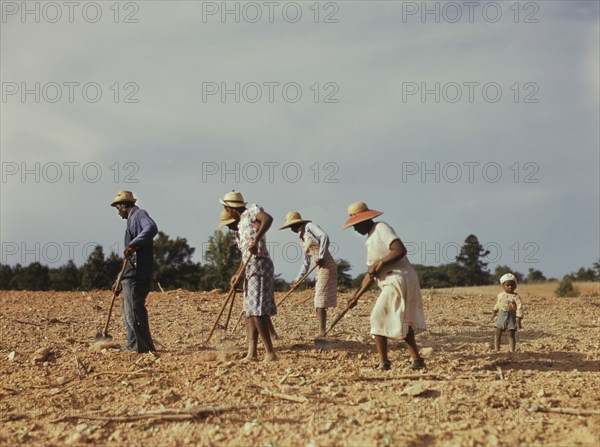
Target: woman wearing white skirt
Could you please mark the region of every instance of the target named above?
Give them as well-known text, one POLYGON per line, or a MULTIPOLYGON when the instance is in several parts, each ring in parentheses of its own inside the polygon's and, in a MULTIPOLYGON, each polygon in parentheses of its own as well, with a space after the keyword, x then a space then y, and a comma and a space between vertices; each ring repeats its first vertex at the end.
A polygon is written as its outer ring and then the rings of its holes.
MULTIPOLYGON (((353 227, 360 235, 366 235, 368 273, 363 280, 363 286, 375 280, 381 290, 370 316, 371 330, 379 354, 379 363, 376 368, 382 370, 389 370, 391 365, 387 351, 387 338, 405 339, 413 361, 412 369, 424 369, 425 363, 419 352, 414 335, 425 330, 423 304, 419 281, 406 256, 407 251, 405 246, 390 226, 383 222, 374 222, 372 219, 384 213, 370 209, 362 202, 355 202, 348 207, 348 218, 343 228, 353 227)), ((354 307, 358 301, 354 295, 348 302, 350 307, 354 307)))
POLYGON ((337 266, 329 250, 329 239, 327 234, 317 225, 308 220, 304 220, 298 212, 291 212, 286 215, 286 222, 280 229, 290 228, 294 233, 298 233, 301 241, 304 254, 303 266, 297 277, 292 283, 293 286, 305 275, 309 268, 311 260, 318 266, 316 276, 314 304, 318 321, 318 327, 317 338, 324 338, 326 334, 326 316, 327 308, 337 306, 337 266))

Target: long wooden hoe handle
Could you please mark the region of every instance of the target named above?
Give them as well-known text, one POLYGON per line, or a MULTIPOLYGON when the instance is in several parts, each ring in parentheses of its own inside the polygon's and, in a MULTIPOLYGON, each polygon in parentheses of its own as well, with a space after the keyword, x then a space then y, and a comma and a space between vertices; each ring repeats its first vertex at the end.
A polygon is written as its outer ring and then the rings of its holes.
MULTIPOLYGON (((230 289, 223 304, 219 313, 217 317, 207 338, 205 343, 208 344, 224 311, 224 310, 228 303, 230 298, 232 298, 235 294, 235 283, 230 289)), ((245 272, 246 267, 248 263, 252 256, 251 254, 244 263, 242 267, 241 272, 245 272)))
MULTIPOLYGON (((347 312, 351 309, 349 305, 334 319, 334 320, 326 331, 326 336, 344 316, 347 312)), ((355 296, 354 300, 358 300, 358 298, 364 294, 372 284, 373 283, 373 279, 371 279, 371 280, 358 290, 357 294, 355 296)))
POLYGON ((235 298, 237 291, 237 289, 235 289, 232 297, 231 300, 229 309, 225 324, 224 325, 224 330, 228 330, 227 329, 231 316, 234 305, 235 298))
POLYGON ((300 279, 287 293, 276 305, 278 307, 288 298, 311 273, 315 270, 318 266, 315 264, 312 269, 311 269, 300 278, 300 279))
POLYGON ((126 269, 128 260, 130 258, 126 257, 123 262, 122 267, 117 277, 116 281, 117 285, 113 293, 111 302, 107 319, 103 332, 102 333, 104 337, 107 334, 110 321, 115 300, 118 294, 118 290, 121 283, 122 277, 126 269))

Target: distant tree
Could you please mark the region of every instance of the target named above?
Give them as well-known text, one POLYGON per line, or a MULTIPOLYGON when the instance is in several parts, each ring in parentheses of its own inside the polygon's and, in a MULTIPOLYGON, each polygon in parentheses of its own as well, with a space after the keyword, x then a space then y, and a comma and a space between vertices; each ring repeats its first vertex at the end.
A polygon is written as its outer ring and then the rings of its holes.
POLYGON ((189 290, 198 290, 202 274, 202 269, 200 263, 195 263, 191 260, 196 249, 189 246, 185 238, 170 239, 164 232, 160 231, 154 241, 154 278, 160 284, 163 289, 170 289, 183 288, 189 290))
POLYGON ((0 264, 0 290, 8 290, 12 279, 14 275, 13 270, 11 266, 6 264, 0 264))
POLYGON ((482 260, 491 252, 485 249, 479 242, 477 237, 471 233, 465 240, 460 252, 456 258, 457 264, 464 269, 465 276, 463 285, 467 286, 489 284, 490 282, 490 275, 486 268, 488 264, 482 260))
POLYGON ((498 281, 503 275, 507 273, 511 273, 514 274, 517 279, 518 284, 523 282, 523 274, 520 273, 511 269, 509 266, 505 265, 499 265, 495 267, 494 275, 494 279, 498 281))
POLYGON ((102 246, 97 245, 88 257, 81 269, 81 287, 83 290, 100 289, 110 289, 116 278, 109 277, 106 268, 105 258, 102 246))
POLYGON ((528 273, 526 280, 526 282, 531 283, 541 282, 546 281, 546 278, 540 270, 536 270, 533 268, 529 268, 528 273))
POLYGON ((596 278, 600 280, 600 258, 598 261, 593 264, 593 270, 594 268, 596 278))
POLYGON ((472 284, 469 280, 470 276, 465 268, 457 263, 451 263, 447 264, 444 264, 439 267, 441 274, 442 274, 449 279, 449 287, 453 287, 464 286, 472 284))
POLYGON ((66 265, 54 269, 50 269, 49 276, 49 289, 57 291, 69 291, 76 290, 80 287, 81 279, 81 274, 79 269, 72 260, 69 260, 66 265))
POLYGON ((105 268, 106 274, 110 281, 112 285, 116 279, 122 267, 123 263, 123 257, 112 251, 109 256, 105 260, 105 268))
POLYGON ((290 287, 290 283, 289 283, 283 279, 282 279, 280 274, 276 274, 275 276, 274 285, 274 290, 278 292, 288 291, 290 287))
POLYGON ((570 275, 565 275, 560 282, 555 292, 558 297, 575 297, 579 295, 579 291, 574 287, 572 279, 570 275))
POLYGON ((22 267, 18 264, 15 266, 13 278, 9 284, 9 288, 13 290, 30 290, 35 291, 44 290, 48 290, 49 284, 49 268, 37 262, 33 262, 26 267, 22 267))
POLYGON ((596 281, 597 279, 596 274, 594 270, 590 268, 586 269, 582 266, 575 274, 571 275, 575 280, 580 281, 596 281))
POLYGON ((207 249, 204 254, 204 258, 206 262, 200 284, 203 290, 210 290, 218 288, 226 291, 230 286, 230 281, 239 266, 241 257, 235 241, 234 233, 229 231, 225 233, 217 230, 209 237, 207 249))
POLYGON ((337 280, 338 290, 345 291, 352 287, 352 278, 349 272, 350 272, 351 268, 351 264, 347 260, 343 259, 336 259, 337 269, 337 280))
MULTIPOLYGON (((433 288, 431 287, 439 288, 450 287, 454 286, 457 280, 456 276, 451 277, 448 271, 450 269, 448 265, 432 266, 428 266, 417 264, 411 265, 418 275, 420 286, 423 288, 433 288)), ((461 273, 460 277, 464 277, 464 273, 461 273)), ((459 267, 455 264, 456 267, 459 267)))

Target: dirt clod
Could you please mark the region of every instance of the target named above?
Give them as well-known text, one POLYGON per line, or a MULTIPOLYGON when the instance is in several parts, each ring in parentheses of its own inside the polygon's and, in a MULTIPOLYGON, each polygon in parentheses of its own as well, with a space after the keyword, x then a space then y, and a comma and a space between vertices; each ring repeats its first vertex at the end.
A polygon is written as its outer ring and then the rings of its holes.
MULTIPOLYGON (((258 342, 258 362, 238 362, 246 353, 245 324, 238 325, 237 331, 217 329, 209 347, 204 342, 224 299, 224 292, 151 292, 147 300, 152 335, 157 338, 160 357, 121 351, 127 340, 118 305, 108 330, 114 339, 108 344, 96 344, 93 337, 104 323, 111 296, 100 292, 0 292, 0 305, 3 309, 0 373, 1 445, 142 445, 149 447, 168 445, 286 446, 327 445, 412 446, 599 445, 600 421, 591 411, 597 409, 600 360, 598 301, 580 283, 581 297, 565 299, 551 298, 557 283, 538 285, 519 284, 525 310, 523 329, 517 332, 517 353, 509 353, 507 336, 503 336, 500 353, 490 349, 495 330, 487 323, 499 291, 497 286, 435 290, 424 302, 428 330, 415 336, 427 366, 426 372, 410 370, 412 360, 403 340, 388 343, 391 371, 375 371, 378 358, 369 331, 369 314, 378 293, 368 292, 328 335, 329 349, 316 349, 313 340, 317 326, 310 290, 296 292, 279 309, 272 322, 282 339, 273 342, 280 361, 265 364, 263 343, 258 342), (25 315, 35 315, 36 322, 59 317, 60 322, 39 326, 20 323, 25 315), (188 414, 204 407, 212 411, 188 414)), ((241 300, 236 300, 232 315, 241 313, 241 300)), ((344 304, 351 294, 339 294, 337 301, 344 304)), ((341 307, 327 312, 330 323, 341 307)))

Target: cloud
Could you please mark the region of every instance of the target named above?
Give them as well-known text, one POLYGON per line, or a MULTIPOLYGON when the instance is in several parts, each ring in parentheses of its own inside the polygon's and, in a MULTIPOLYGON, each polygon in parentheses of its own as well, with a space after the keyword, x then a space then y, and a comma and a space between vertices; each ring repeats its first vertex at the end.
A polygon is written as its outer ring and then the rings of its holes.
MULTIPOLYGON (((169 235, 186 237, 198 250, 215 228, 220 208, 217 199, 230 189, 241 189, 249 200, 260 203, 279 222, 292 209, 311 216, 340 246, 337 256, 349 259, 357 274, 365 267, 363 241, 350 231, 340 231, 348 203, 361 199, 386 211, 384 217, 404 238, 432 245, 441 241, 461 241, 470 233, 509 245, 531 240, 539 244, 539 269, 557 277, 597 258, 598 222, 598 6, 596 2, 528 2, 540 9, 520 10, 518 23, 508 3, 499 3, 503 16, 495 23, 479 14, 488 3, 482 3, 471 24, 465 9, 460 22, 452 23, 442 14, 438 24, 430 16, 406 15, 410 2, 335 2, 338 9, 320 10, 318 22, 306 3, 299 23, 287 22, 279 10, 271 23, 264 19, 256 23, 220 19, 220 14, 202 16, 202 2, 143 2, 134 16, 139 23, 122 23, 129 11, 121 10, 118 24, 107 7, 100 22, 21 23, 11 15, 2 26, 2 82, 29 88, 40 82, 40 101, 21 101, 21 91, 2 100, 0 145, 3 163, 16 163, 20 172, 7 176, 1 185, 2 241, 97 240, 109 246, 122 237, 122 224, 106 204, 118 189, 133 189, 149 212, 169 235), (571 248, 558 249, 554 241, 568 226, 572 215, 582 222, 571 248), (88 82, 99 85, 103 96, 96 102, 87 101, 82 90, 88 82), (53 81, 62 86, 63 99, 55 103, 46 101, 53 81), (49 182, 53 162, 63 166, 61 181, 49 182), (66 81, 78 83, 73 102, 68 102, 66 81), (71 183, 64 163, 79 163, 71 183), (35 171, 38 162, 39 183, 31 173, 22 181, 23 168, 35 171), (101 167, 101 178, 93 181, 94 163, 101 167), (491 182, 496 164, 501 170, 500 179, 491 182), (293 100, 298 85, 302 91, 297 103, 293 100), (324 23, 325 17, 336 18, 338 23, 324 23), (538 23, 525 23, 525 17, 538 19, 538 23)), ((294 238, 271 229, 267 238, 280 248, 294 238)), ((300 265, 282 260, 275 269, 291 279, 300 265)), ((526 272, 528 266, 505 257, 501 262, 526 272)))

